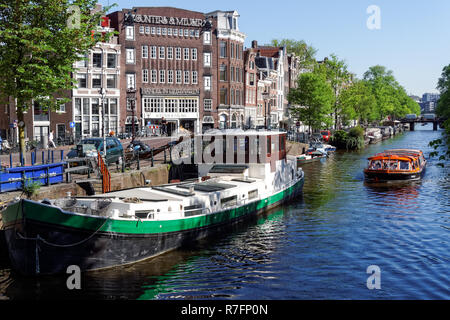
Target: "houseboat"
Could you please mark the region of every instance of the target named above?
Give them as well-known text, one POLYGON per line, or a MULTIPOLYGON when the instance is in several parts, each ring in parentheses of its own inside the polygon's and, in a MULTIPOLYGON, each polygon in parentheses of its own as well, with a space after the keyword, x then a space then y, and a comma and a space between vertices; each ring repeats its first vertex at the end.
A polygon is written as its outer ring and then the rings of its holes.
POLYGON ((6 240, 12 267, 22 275, 36 275, 66 273, 68 266, 75 265, 84 271, 101 269, 129 264, 156 256, 207 236, 218 235, 228 226, 255 216, 288 200, 296 198, 302 192, 304 177, 302 169, 297 167, 296 157, 286 156, 286 134, 281 132, 221 130, 194 137, 201 143, 194 143, 196 150, 195 155, 201 175, 198 179, 160 186, 142 187, 91 196, 69 197, 53 200, 34 201, 22 199, 10 205, 2 213, 6 240))
POLYGON ((369 158, 368 166, 364 171, 366 181, 372 182, 410 181, 420 180, 425 172, 427 161, 424 156, 422 151, 418 150, 404 149, 395 149, 393 150, 386 150, 385 152, 377 154, 369 158))

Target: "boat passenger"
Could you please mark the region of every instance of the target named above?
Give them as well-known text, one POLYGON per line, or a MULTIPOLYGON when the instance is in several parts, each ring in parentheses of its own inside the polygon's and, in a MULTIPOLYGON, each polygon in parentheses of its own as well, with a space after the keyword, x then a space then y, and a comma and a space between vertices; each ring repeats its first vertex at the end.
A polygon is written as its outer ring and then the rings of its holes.
POLYGON ((400 170, 409 170, 409 162, 405 161, 400 161, 400 170))

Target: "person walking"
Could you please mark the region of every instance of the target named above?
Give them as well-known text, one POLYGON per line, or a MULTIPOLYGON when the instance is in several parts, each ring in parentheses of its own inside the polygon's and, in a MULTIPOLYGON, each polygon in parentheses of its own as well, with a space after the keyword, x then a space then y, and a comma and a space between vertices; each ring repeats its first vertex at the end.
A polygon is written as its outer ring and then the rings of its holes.
POLYGON ((51 147, 56 148, 56 146, 53 140, 54 138, 53 134, 53 130, 51 130, 49 134, 48 141, 48 145, 49 149, 51 147))
POLYGON ((167 133, 167 122, 165 118, 163 117, 162 116, 161 123, 161 128, 162 130, 161 135, 166 135, 167 133))

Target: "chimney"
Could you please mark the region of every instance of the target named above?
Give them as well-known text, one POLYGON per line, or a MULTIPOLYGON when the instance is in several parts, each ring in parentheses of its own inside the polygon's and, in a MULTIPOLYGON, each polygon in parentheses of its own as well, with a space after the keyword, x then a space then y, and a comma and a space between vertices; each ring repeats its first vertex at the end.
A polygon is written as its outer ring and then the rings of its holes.
POLYGON ((257 40, 253 40, 251 44, 252 46, 252 48, 257 48, 258 46, 257 40))

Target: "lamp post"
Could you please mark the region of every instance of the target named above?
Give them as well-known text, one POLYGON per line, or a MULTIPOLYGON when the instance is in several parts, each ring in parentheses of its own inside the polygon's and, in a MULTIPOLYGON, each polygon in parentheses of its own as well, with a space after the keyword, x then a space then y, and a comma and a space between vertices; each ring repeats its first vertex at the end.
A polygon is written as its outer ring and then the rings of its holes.
POLYGON ((135 137, 135 102, 136 96, 135 98, 136 92, 136 90, 132 87, 127 89, 127 100, 130 102, 132 111, 132 141, 134 141, 135 137))
POLYGON ((102 129, 103 147, 103 156, 106 157, 106 144, 105 125, 105 111, 106 93, 106 89, 102 87, 100 90, 101 98, 101 103, 102 109, 101 113, 102 121, 102 129))
POLYGON ((265 116, 264 114, 265 120, 265 129, 268 130, 268 126, 267 111, 267 105, 268 101, 270 98, 270 94, 266 91, 262 93, 263 98, 265 106, 265 116))

